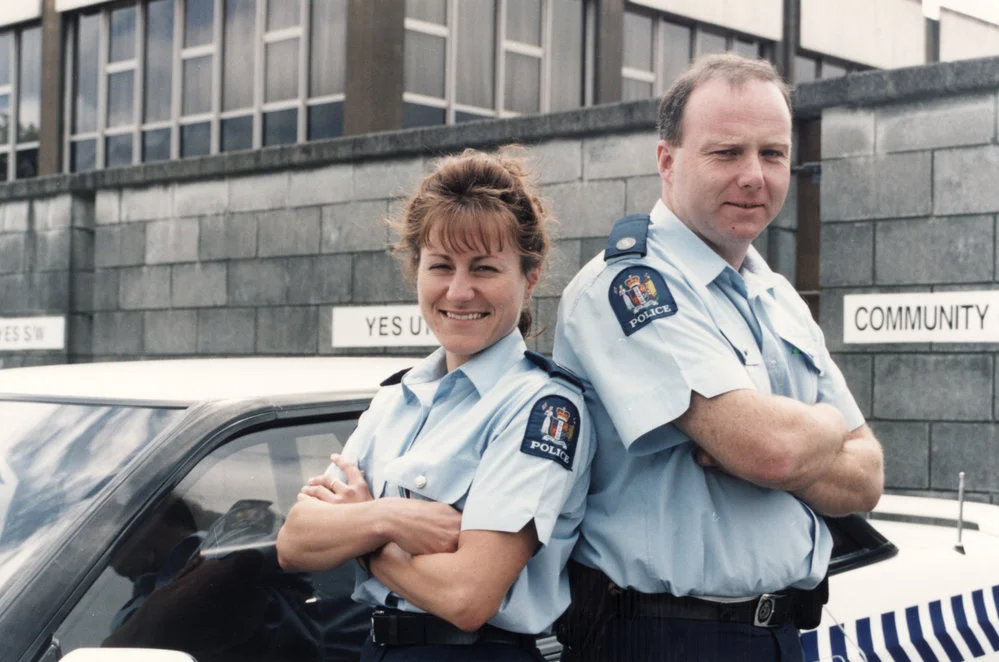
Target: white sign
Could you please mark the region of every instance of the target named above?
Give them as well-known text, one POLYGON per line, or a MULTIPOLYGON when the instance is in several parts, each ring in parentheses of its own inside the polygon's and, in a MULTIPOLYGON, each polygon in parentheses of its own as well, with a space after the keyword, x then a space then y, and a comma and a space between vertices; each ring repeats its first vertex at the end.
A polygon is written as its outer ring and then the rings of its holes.
POLYGON ((999 343, 999 290, 925 293, 844 295, 844 342, 849 344, 858 343, 999 343))
POLYGON ((65 348, 65 317, 47 317, 0 318, 0 351, 41 350, 60 350, 65 348))
POLYGON ((332 347, 337 348, 380 347, 435 347, 439 344, 421 315, 418 305, 387 305, 373 306, 333 307, 332 312, 332 347))

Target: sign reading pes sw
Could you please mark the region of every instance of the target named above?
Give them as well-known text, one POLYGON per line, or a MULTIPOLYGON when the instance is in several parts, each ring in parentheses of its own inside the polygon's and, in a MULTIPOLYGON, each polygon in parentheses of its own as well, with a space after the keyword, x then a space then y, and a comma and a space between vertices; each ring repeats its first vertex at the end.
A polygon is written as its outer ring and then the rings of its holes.
POLYGON ((439 343, 424 320, 417 305, 385 305, 383 306, 356 306, 336 307, 332 309, 331 342, 333 348, 412 347, 437 347, 439 343))
POLYGON ((45 317, 0 318, 0 351, 45 350, 60 350, 65 348, 65 318, 60 316, 45 317))

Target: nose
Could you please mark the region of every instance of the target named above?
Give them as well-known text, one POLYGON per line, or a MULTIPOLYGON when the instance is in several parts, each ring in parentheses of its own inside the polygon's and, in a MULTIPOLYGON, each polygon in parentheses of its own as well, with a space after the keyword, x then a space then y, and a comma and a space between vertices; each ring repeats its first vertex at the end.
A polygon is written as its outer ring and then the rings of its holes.
POLYGON ((456 270, 450 281, 448 288, 448 299, 452 301, 466 301, 474 298, 474 290, 472 281, 468 273, 460 270, 456 270))
POLYGON ((763 187, 763 171, 759 156, 755 154, 747 154, 744 159, 739 173, 738 182, 740 188, 757 189, 763 187))

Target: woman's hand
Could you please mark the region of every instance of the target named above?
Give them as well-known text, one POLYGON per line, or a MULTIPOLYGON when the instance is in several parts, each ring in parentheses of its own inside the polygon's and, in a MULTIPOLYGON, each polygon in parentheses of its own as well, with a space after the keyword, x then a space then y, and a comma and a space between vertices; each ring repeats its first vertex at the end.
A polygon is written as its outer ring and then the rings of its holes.
POLYGON ((355 463, 337 454, 333 454, 330 459, 343 473, 347 479, 346 483, 337 477, 326 474, 310 478, 308 484, 302 488, 298 498, 311 497, 333 504, 354 503, 362 503, 373 499, 363 473, 355 463))

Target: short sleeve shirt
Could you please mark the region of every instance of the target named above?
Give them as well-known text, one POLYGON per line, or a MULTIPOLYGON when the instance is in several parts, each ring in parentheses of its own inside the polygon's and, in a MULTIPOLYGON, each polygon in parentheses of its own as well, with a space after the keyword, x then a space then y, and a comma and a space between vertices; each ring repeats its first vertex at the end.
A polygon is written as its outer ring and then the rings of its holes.
POLYGON ((659 202, 651 215, 646 255, 605 260, 598 254, 569 284, 560 303, 554 353, 556 360, 583 377, 598 440, 586 520, 575 556, 584 564, 601 569, 617 584, 644 592, 741 598, 788 587, 810 588, 825 575, 832 546, 831 535, 820 517, 790 493, 762 488, 719 471, 701 468, 694 459, 695 444, 671 423, 687 410, 692 390, 708 398, 740 388, 783 395, 808 403, 827 402, 840 410, 853 430, 864 421, 804 302, 785 279, 772 271, 752 248, 739 272, 733 269, 659 202))
MULTIPOLYGON (((591 424, 579 388, 552 376, 524 357, 525 344, 519 332, 515 331, 448 374, 441 348, 405 375, 400 384, 381 388, 342 453, 365 471, 373 497, 397 496, 432 500, 452 505, 462 512, 462 530, 519 531, 533 519, 541 547, 512 585, 491 624, 511 631, 533 634, 544 632, 569 604, 568 582, 564 572, 583 515, 593 449, 591 424)), ((366 603, 417 612, 422 610, 393 594, 379 580, 359 569, 353 599, 366 603)))

